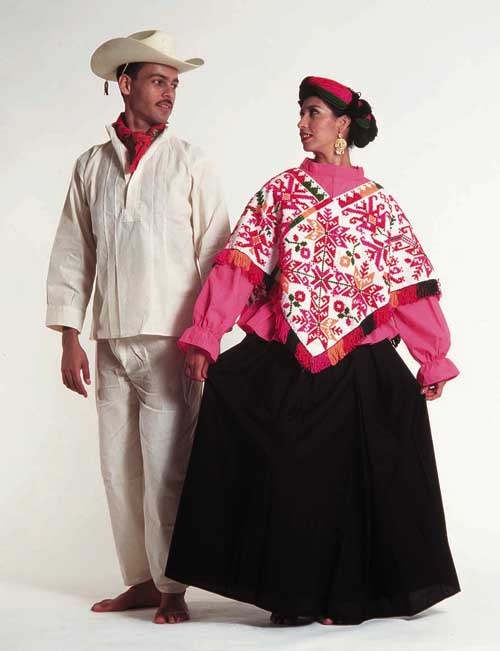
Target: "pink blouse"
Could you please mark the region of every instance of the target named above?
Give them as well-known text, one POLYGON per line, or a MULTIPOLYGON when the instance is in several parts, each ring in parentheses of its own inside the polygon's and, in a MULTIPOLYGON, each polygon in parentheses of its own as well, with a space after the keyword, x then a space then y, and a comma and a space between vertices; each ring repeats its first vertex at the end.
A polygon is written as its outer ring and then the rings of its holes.
MULTIPOLYGON (((217 264, 210 272, 194 306, 193 325, 185 331, 179 341, 179 345, 184 352, 191 344, 207 352, 213 363, 220 353, 220 341, 224 333, 230 330, 237 320, 239 325, 244 331, 255 334, 267 341, 273 340, 275 328, 273 311, 269 304, 245 308, 253 289, 253 284, 241 269, 217 264)), ((459 372, 455 365, 446 356, 450 346, 450 332, 436 296, 430 296, 411 304, 395 308, 391 320, 377 328, 362 340, 360 344, 374 344, 386 338, 392 338, 399 334, 413 357, 421 365, 416 379, 424 386, 456 377, 459 372)), ((362 168, 320 164, 306 158, 301 167, 332 196, 341 194, 367 181, 362 168)))

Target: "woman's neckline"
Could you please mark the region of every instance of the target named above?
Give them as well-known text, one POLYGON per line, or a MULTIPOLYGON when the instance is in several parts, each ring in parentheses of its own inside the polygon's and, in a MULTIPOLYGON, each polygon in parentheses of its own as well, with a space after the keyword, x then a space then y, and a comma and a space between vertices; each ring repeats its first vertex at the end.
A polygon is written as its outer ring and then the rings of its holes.
POLYGON ((302 165, 321 174, 322 173, 327 174, 329 173, 338 175, 339 174, 351 176, 363 176, 364 172, 362 167, 357 166, 337 165, 333 163, 320 163, 310 158, 306 157, 303 162, 302 165))

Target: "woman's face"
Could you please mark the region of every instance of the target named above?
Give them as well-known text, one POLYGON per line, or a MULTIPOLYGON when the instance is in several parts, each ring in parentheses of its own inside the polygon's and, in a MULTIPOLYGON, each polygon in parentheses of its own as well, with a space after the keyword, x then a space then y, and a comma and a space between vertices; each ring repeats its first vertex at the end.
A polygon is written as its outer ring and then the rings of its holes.
POLYGON ((318 97, 312 95, 304 101, 300 109, 300 119, 298 123, 299 133, 304 150, 316 153, 321 153, 327 156, 331 155, 334 149, 334 144, 339 132, 340 131, 345 138, 345 115, 337 118, 327 104, 318 97))

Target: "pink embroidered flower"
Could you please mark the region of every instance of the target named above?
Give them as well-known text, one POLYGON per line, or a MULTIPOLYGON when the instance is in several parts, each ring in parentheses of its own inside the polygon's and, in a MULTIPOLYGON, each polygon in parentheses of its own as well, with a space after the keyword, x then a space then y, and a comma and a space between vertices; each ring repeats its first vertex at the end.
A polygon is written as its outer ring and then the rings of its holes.
POLYGON ((351 262, 350 258, 347 256, 345 255, 340 258, 340 262, 341 266, 346 267, 350 266, 351 262))
POLYGON ((310 257, 310 251, 308 248, 304 247, 302 247, 300 253, 302 258, 303 257, 305 259, 309 259, 310 257))
POLYGON ((302 291, 299 290, 295 292, 295 300, 299 302, 303 302, 305 299, 305 293, 302 291))
POLYGON ((342 301, 338 300, 334 302, 334 309, 337 313, 341 313, 344 311, 345 307, 344 303, 342 301))
POLYGON ((259 223, 261 219, 264 214, 267 207, 266 204, 262 204, 264 205, 256 206, 249 206, 248 208, 252 214, 255 220, 254 224, 255 223, 259 223))

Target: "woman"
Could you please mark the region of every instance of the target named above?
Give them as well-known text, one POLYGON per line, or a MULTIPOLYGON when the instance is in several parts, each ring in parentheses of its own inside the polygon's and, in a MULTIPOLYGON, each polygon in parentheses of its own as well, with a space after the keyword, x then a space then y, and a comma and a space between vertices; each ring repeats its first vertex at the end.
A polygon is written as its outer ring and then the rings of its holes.
POLYGON ((459 373, 447 356, 450 336, 438 302, 440 290, 431 265, 398 203, 384 188, 364 177, 363 169, 351 165, 349 147, 365 147, 378 133, 369 104, 347 87, 327 78, 307 77, 299 87, 300 135, 304 149, 315 156, 271 179, 249 202, 225 249, 219 255, 196 304, 193 324, 179 341, 186 353, 186 374, 194 380, 207 382, 166 572, 168 577, 271 610, 273 623, 290 624, 316 619, 325 624, 356 624, 370 618, 413 615, 460 590, 449 548, 425 400, 439 398, 445 382, 459 373), (220 337, 238 320, 248 335, 240 344, 218 357, 220 337), (421 366, 416 381, 391 344, 401 336, 421 366))

